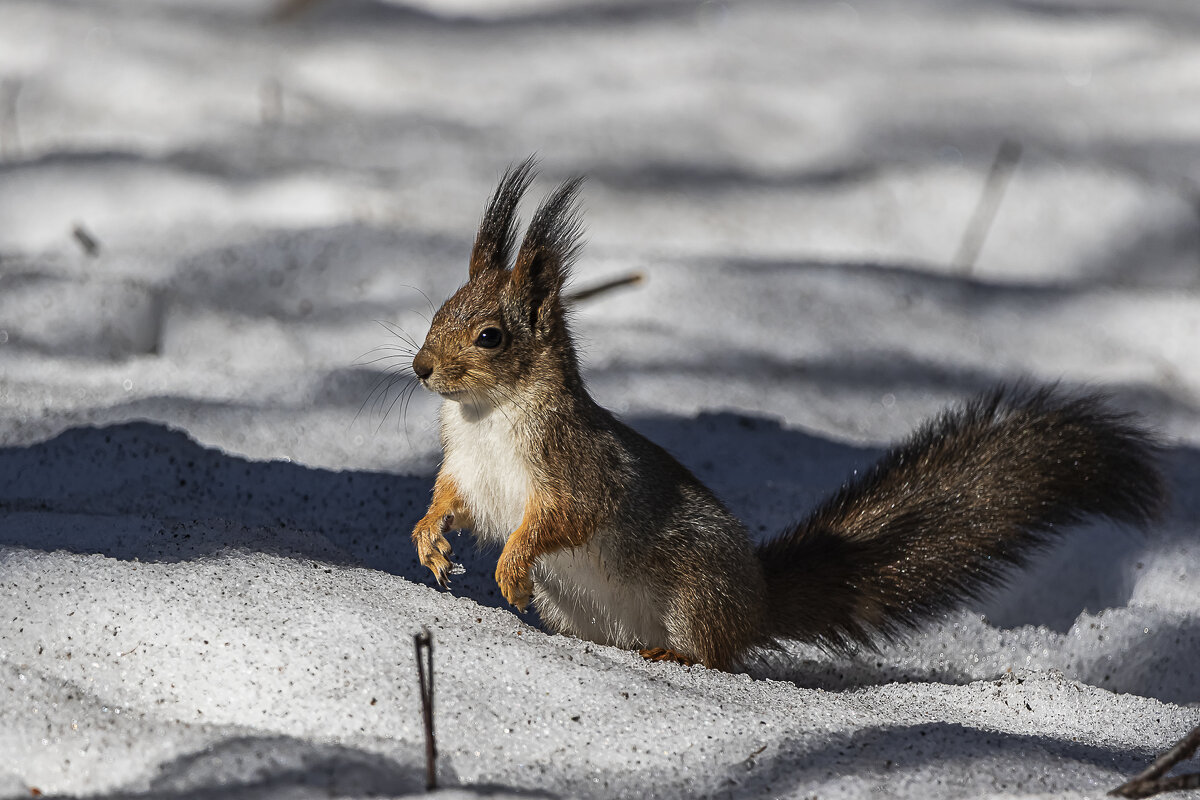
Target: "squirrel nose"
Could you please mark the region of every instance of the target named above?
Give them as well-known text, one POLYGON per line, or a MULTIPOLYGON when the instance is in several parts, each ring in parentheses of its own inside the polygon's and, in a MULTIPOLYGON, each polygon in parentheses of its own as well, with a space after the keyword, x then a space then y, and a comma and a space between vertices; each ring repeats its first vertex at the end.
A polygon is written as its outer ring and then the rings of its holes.
POLYGON ((417 377, 423 380, 428 378, 434 372, 433 360, 426 350, 422 349, 417 354, 413 360, 412 364, 412 368, 417 377))

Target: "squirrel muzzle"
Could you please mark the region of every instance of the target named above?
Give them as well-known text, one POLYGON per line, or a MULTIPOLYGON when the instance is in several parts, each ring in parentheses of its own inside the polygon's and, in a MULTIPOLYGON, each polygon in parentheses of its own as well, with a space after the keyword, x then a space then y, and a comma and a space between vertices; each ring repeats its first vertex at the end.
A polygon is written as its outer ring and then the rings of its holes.
POLYGON ((434 373, 434 358, 426 348, 422 348, 413 359, 412 366, 413 371, 420 380, 424 382, 434 373))

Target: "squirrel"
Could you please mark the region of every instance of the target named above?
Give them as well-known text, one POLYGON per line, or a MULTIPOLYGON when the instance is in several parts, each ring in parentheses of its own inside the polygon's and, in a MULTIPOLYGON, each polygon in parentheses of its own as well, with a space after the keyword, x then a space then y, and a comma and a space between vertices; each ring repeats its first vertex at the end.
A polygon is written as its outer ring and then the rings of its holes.
POLYGON ((1094 516, 1129 525, 1146 525, 1163 510, 1166 488, 1156 463, 1159 446, 1129 415, 1112 411, 1100 394, 1067 397, 1054 388, 1001 386, 927 423, 793 527, 756 547, 744 526, 699 479, 668 453, 598 406, 585 387, 568 323, 563 287, 580 246, 579 178, 566 181, 540 203, 513 259, 518 229, 516 207, 534 178, 532 158, 507 170, 488 203, 470 255, 469 280, 438 309, 411 366, 420 384, 443 397, 439 416, 443 456, 428 511, 411 533, 419 560, 445 589, 452 565, 447 531, 469 528, 481 541, 502 545, 494 577, 506 601, 523 612, 531 602, 549 630, 639 652, 648 659, 731 671, 786 639, 814 643, 835 651, 877 646, 1001 582, 1007 568, 1020 565, 1062 528, 1094 516))

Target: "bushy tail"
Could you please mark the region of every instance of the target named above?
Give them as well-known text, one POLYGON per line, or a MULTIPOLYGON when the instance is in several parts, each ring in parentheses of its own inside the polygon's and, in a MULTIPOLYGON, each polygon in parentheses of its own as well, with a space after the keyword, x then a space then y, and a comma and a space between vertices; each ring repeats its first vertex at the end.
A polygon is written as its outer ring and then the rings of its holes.
POLYGON ((1165 485, 1156 465, 1157 446, 1128 416, 1112 412, 1098 396, 1063 398, 1050 389, 1008 389, 1001 387, 925 425, 862 476, 848 483, 801 524, 758 548, 768 583, 771 638, 816 642, 835 649, 887 639, 1000 583, 1007 566, 1021 564, 1032 550, 1047 542, 1059 528, 1095 516, 1140 526, 1154 518, 1165 505, 1165 485))

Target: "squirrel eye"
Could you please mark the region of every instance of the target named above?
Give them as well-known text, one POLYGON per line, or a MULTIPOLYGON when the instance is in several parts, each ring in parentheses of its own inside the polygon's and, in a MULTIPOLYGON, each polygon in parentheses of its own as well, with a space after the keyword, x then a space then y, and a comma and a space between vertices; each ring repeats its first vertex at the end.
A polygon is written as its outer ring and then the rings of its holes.
POLYGON ((479 333, 474 343, 477 346, 482 348, 491 349, 500 345, 502 340, 502 333, 500 329, 495 327, 487 327, 479 333))

